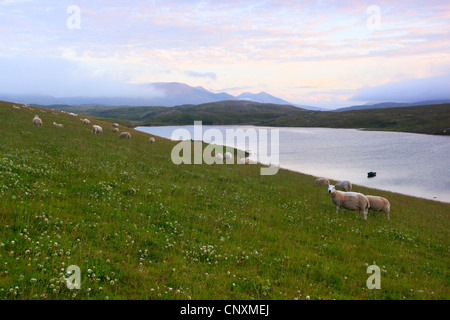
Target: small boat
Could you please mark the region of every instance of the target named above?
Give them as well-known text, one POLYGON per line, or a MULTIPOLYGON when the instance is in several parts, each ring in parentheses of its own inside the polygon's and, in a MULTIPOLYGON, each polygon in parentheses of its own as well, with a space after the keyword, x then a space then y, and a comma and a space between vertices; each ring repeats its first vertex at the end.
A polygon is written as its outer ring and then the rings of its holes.
POLYGON ((368 172, 367 176, 368 174, 368 178, 375 177, 376 176, 376 172, 368 172))

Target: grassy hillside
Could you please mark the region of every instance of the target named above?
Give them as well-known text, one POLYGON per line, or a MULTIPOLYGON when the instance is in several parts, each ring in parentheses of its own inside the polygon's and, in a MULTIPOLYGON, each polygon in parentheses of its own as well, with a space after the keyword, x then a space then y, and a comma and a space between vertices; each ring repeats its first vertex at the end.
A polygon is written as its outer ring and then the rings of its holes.
POLYGON ((351 211, 336 214, 326 189, 313 186, 314 177, 282 170, 275 176, 260 176, 259 165, 174 165, 169 157, 175 142, 157 138, 153 145, 148 142, 149 135, 121 127, 131 132, 131 140, 120 140, 108 123, 92 120, 104 127, 104 134, 96 137, 78 118, 50 110, 21 108, 16 110, 10 103, 0 102, 0 299, 305 299, 307 295, 312 299, 449 299, 449 219, 450 205, 356 186, 353 190, 385 196, 391 201, 391 221, 382 214, 370 214, 367 222, 351 211), (70 264, 81 268, 81 289, 70 291, 61 280, 70 264), (370 290, 366 288, 367 267, 373 263, 381 268, 381 290, 370 290), (44 122, 43 128, 32 125, 33 114, 39 114, 44 122), (53 121, 64 124, 64 129, 52 126, 53 121))
POLYGON ((364 128, 372 130, 380 130, 410 132, 417 133, 450 135, 450 104, 431 105, 423 106, 361 110, 353 110, 341 112, 311 111, 291 106, 258 103, 245 101, 225 101, 198 105, 189 105, 170 108, 162 107, 117 107, 95 106, 90 107, 62 106, 51 106, 54 108, 83 113, 100 118, 108 119, 112 121, 120 121, 123 125, 134 126, 190 125, 196 120, 202 120, 204 124, 224 124, 228 125, 237 124, 250 124, 264 126, 303 127, 359 128, 364 128))
POLYGON ((363 110, 356 110, 340 112, 302 112, 295 116, 289 115, 281 116, 262 123, 260 125, 277 126, 310 127, 349 128, 362 128, 374 130, 379 130, 409 132, 417 133, 450 135, 450 104, 441 104, 439 105, 416 106, 410 107, 373 109, 363 110))
POLYGON ((184 105, 176 107, 114 107, 96 106, 90 107, 84 106, 52 106, 52 108, 62 108, 86 114, 100 118, 115 120, 120 119, 128 122, 123 123, 135 126, 142 125, 181 125, 192 124, 197 120, 202 120, 204 124, 257 124, 286 114, 295 113, 302 109, 288 105, 281 105, 243 101, 222 101, 220 102, 208 103, 197 105, 184 105))

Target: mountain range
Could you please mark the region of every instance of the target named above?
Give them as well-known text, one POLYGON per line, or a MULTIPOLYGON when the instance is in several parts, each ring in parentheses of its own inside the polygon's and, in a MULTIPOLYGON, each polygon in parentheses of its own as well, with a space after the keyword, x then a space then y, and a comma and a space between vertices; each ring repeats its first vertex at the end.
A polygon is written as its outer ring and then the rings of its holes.
POLYGON ((0 94, 0 100, 10 101, 18 103, 23 103, 41 105, 97 105, 120 106, 158 106, 171 107, 188 104, 193 105, 215 102, 233 100, 244 100, 263 103, 267 103, 285 105, 291 105, 310 110, 326 110, 321 108, 312 106, 298 105, 292 103, 276 97, 265 92, 261 92, 256 94, 248 92, 243 93, 237 96, 231 95, 225 92, 214 93, 200 86, 193 87, 183 83, 173 82, 159 82, 139 85, 135 87, 142 92, 152 92, 152 95, 136 95, 109 97, 89 97, 85 96, 63 97, 55 97, 50 95, 12 94, 0 94))
POLYGON ((37 94, 0 94, 0 100, 45 106, 58 105, 99 106, 154 106, 173 107, 183 105, 195 105, 225 101, 249 101, 261 103, 284 105, 290 105, 308 110, 341 112, 355 110, 413 106, 449 103, 450 100, 425 101, 405 103, 393 102, 386 102, 373 104, 357 105, 332 110, 313 106, 295 104, 277 97, 265 92, 254 93, 246 92, 236 96, 224 92, 214 93, 200 86, 193 87, 183 83, 175 82, 157 82, 152 83, 133 85, 129 88, 136 94, 119 95, 114 97, 106 96, 85 96, 57 97, 49 95, 37 94))

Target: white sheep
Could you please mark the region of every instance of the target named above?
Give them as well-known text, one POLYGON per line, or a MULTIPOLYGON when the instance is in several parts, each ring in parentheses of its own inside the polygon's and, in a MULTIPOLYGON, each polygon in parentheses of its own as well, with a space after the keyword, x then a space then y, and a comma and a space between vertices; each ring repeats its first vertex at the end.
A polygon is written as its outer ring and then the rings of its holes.
POLYGON ((102 134, 103 131, 101 126, 95 125, 93 125, 92 130, 95 134, 102 134))
POLYGON ((364 219, 367 220, 367 216, 370 205, 368 198, 364 195, 360 193, 352 192, 347 192, 337 191, 333 185, 328 186, 328 192, 330 193, 332 202, 336 205, 336 214, 340 210, 342 214, 342 208, 349 210, 355 211, 359 211, 359 216, 364 215, 364 219))
POLYGON ((242 164, 250 164, 250 162, 249 158, 240 158, 239 163, 242 164))
POLYGON ((131 134, 128 132, 122 132, 121 134, 120 132, 119 138, 125 138, 129 139, 131 138, 131 134))
POLYGON ((111 125, 115 128, 118 128, 119 126, 119 124, 118 123, 114 123, 111 125))
POLYGON ((321 186, 323 186, 328 187, 330 184, 329 179, 321 177, 322 178, 319 178, 315 180, 314 185, 321 186))
POLYGON ((90 120, 86 119, 81 119, 84 125, 90 125, 90 120))
POLYGON ((63 128, 63 125, 61 124, 59 124, 55 122, 53 122, 53 125, 60 128, 63 128))
POLYGON ((43 124, 42 120, 40 119, 38 115, 35 115, 34 119, 33 120, 33 124, 38 126, 42 126, 43 124))
POLYGON ((336 186, 335 184, 336 189, 340 189, 349 192, 347 191, 351 191, 352 187, 352 184, 348 181, 337 181, 336 186))
POLYGON ((216 156, 217 161, 218 159, 218 163, 222 163, 223 159, 223 154, 221 153, 217 153, 216 156))
POLYGON ((116 133, 118 133, 120 131, 119 128, 113 128, 113 132, 116 133))
POLYGON ((390 217, 390 202, 385 198, 379 196, 367 195, 365 196, 369 199, 370 206, 370 210, 371 210, 379 212, 383 212, 387 214, 387 218, 389 221, 390 217))
POLYGON ((155 143, 155 139, 152 137, 150 138, 149 139, 150 144, 151 143, 155 143))
POLYGON ((225 158, 227 162, 231 160, 232 160, 233 156, 231 152, 226 152, 224 155, 225 158))

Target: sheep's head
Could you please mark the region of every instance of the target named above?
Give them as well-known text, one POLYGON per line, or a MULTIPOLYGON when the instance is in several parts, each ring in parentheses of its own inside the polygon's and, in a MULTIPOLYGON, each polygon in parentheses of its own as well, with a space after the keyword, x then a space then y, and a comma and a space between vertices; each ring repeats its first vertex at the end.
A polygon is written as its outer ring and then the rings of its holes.
POLYGON ((330 194, 334 192, 335 190, 335 185, 329 185, 328 187, 328 191, 330 194))

